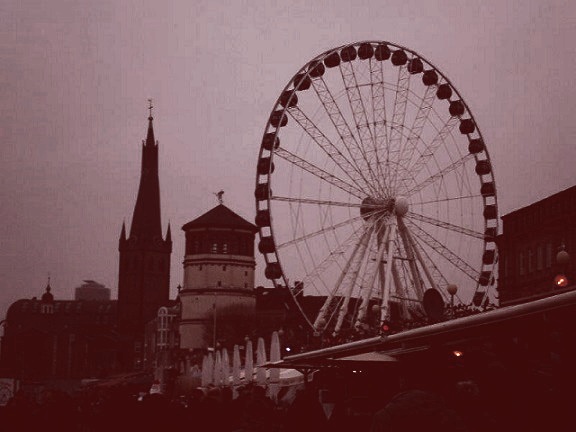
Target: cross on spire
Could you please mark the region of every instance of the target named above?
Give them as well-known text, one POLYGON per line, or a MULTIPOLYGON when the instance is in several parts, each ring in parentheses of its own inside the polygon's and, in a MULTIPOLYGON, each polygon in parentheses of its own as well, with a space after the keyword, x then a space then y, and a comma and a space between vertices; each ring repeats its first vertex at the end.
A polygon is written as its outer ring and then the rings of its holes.
POLYGON ((152 110, 153 106, 152 104, 152 100, 150 97, 148 100, 149 104, 149 108, 148 106, 149 112, 149 119, 152 119, 152 110))

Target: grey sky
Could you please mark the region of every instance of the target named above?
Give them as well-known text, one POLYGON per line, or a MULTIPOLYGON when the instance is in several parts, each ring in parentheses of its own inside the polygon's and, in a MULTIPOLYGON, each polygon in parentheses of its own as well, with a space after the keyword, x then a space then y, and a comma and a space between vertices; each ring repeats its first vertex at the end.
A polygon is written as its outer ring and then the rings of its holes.
POLYGON ((253 187, 260 140, 270 111, 282 88, 300 67, 318 53, 339 45, 360 40, 388 40, 418 51, 450 78, 473 112, 487 144, 493 162, 501 215, 575 184, 576 128, 573 117, 576 25, 576 8, 571 1, 438 0, 434 1, 227 1, 50 1, 4 0, 0 5, 0 195, 1 203, 0 316, 15 299, 40 295, 50 273, 55 298, 73 298, 73 289, 85 279, 94 279, 111 288, 116 297, 118 258, 117 246, 122 220, 130 223, 138 186, 141 142, 146 132, 147 98, 154 98, 155 134, 160 143, 160 175, 164 231, 169 220, 173 226, 172 293, 182 278, 183 238, 179 227, 218 204, 212 193, 224 188, 224 203, 251 221, 254 213, 253 187))

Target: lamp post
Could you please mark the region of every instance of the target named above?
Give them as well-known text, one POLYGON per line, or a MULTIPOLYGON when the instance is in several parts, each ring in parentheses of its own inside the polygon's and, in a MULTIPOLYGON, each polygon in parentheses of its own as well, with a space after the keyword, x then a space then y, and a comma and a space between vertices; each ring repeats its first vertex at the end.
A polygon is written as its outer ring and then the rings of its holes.
POLYGON ((555 286, 562 288, 567 286, 569 282, 566 272, 567 267, 570 262, 570 256, 568 252, 566 252, 564 243, 559 247, 559 250, 556 256, 556 261, 560 268, 562 273, 557 274, 554 279, 555 286))
POLYGON ((457 285, 453 284, 449 284, 446 289, 447 289, 447 291, 451 297, 450 305, 452 309, 454 305, 454 297, 456 294, 458 289, 457 285))
POLYGON ((216 304, 217 298, 216 294, 214 294, 213 309, 213 348, 215 353, 216 351, 216 343, 217 339, 216 335, 217 323, 217 306, 216 304))

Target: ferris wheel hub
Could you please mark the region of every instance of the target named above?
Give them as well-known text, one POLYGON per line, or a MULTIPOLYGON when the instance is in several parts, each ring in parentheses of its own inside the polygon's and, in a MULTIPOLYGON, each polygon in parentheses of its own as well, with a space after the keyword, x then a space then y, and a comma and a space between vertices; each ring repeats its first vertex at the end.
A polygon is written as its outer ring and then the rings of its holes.
POLYGON ((394 206, 394 210, 397 216, 403 216, 408 212, 409 208, 409 204, 407 198, 403 197, 404 196, 400 196, 395 199, 394 206))
POLYGON ((364 219, 368 220, 375 217, 382 217, 394 213, 398 216, 402 217, 409 211, 409 204, 408 199, 402 196, 399 196, 395 198, 380 198, 368 197, 364 198, 361 204, 360 212, 364 219))
POLYGON ((394 198, 375 198, 370 196, 363 199, 360 209, 360 213, 365 220, 368 220, 375 217, 378 218, 390 214, 394 209, 394 198))

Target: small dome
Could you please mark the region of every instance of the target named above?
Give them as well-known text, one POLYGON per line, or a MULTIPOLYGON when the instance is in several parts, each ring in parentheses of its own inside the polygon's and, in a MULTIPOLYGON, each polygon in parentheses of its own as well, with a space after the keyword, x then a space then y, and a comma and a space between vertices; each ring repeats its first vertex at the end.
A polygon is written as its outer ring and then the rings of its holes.
POLYGON ((46 288, 46 292, 42 295, 41 300, 41 301, 45 303, 49 303, 54 301, 54 297, 51 293, 51 288, 49 284, 48 284, 46 288))

